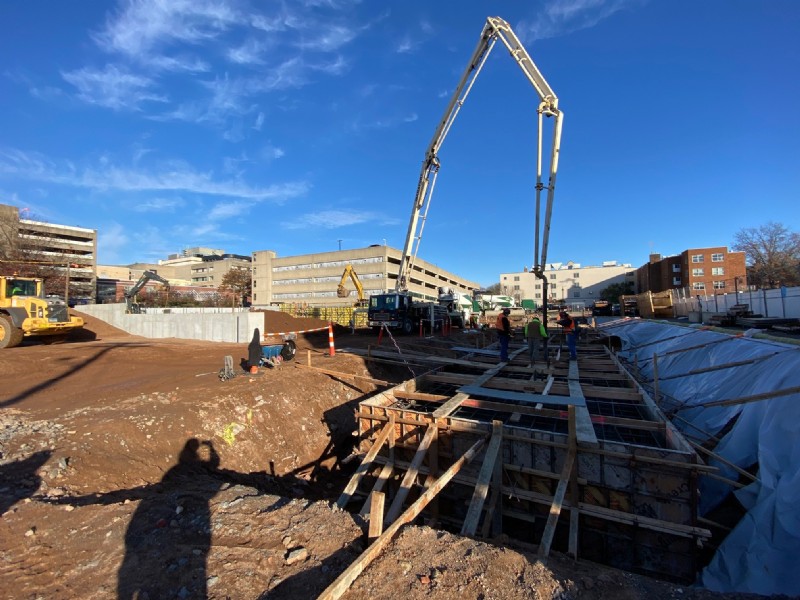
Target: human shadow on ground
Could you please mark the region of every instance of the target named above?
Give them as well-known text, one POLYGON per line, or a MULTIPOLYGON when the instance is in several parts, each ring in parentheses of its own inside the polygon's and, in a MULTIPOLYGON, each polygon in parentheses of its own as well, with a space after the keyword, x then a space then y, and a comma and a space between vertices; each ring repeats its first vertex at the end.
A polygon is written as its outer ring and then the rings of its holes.
POLYGON ((0 465, 0 517, 20 501, 33 496, 40 486, 41 478, 38 474, 39 468, 46 463, 52 454, 51 450, 45 450, 34 453, 26 458, 0 465))
MULTIPOLYGON (((177 463, 156 483, 108 492, 78 496, 39 499, 46 502, 76 506, 121 504, 128 500, 137 500, 138 504, 130 519, 125 535, 125 554, 118 572, 117 597, 122 600, 137 598, 208 598, 206 560, 212 544, 212 526, 211 501, 218 492, 234 484, 253 488, 253 495, 269 494, 275 496, 275 501, 267 510, 274 510, 289 502, 292 497, 312 498, 316 495, 308 486, 308 482, 290 473, 278 476, 263 472, 242 473, 220 468, 220 458, 211 442, 190 438, 185 443, 179 454, 177 463)), ((330 579, 336 575, 331 569, 330 579)))
POLYGON ((127 500, 139 500, 125 533, 125 554, 118 573, 117 599, 177 597, 182 598, 207 598, 206 560, 211 544, 211 520, 210 501, 224 485, 235 479, 234 473, 219 469, 220 459, 211 442, 190 438, 185 443, 179 454, 177 463, 165 473, 159 482, 132 488, 74 497, 62 497, 47 501, 75 506, 120 504, 127 500))

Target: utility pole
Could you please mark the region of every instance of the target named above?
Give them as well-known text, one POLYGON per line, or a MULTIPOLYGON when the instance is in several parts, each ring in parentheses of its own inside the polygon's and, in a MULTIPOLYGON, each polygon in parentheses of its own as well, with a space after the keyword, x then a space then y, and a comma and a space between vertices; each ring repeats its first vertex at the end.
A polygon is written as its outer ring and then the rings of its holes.
POLYGON ((341 239, 338 240, 339 247, 339 251, 341 251, 341 244, 343 240, 341 239))

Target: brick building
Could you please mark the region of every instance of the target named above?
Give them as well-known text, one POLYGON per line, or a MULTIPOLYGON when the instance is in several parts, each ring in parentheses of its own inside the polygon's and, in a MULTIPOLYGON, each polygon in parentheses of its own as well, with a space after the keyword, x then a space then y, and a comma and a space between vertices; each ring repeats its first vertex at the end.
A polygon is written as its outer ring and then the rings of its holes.
POLYGON ((689 248, 678 255, 663 257, 659 254, 651 254, 649 262, 636 270, 636 282, 638 291, 660 292, 665 290, 686 288, 690 295, 710 295, 716 293, 734 292, 747 287, 745 253, 736 251, 732 252, 725 247, 689 248))

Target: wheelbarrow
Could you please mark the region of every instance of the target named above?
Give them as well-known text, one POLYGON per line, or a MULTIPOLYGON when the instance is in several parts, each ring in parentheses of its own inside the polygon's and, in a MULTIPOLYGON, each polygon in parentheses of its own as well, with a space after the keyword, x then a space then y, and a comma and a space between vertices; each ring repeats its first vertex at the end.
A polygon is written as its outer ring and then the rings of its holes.
POLYGON ((285 361, 292 361, 296 354, 296 334, 286 334, 281 336, 282 340, 281 344, 262 344, 262 356, 259 362, 259 366, 264 366, 277 367, 285 361))

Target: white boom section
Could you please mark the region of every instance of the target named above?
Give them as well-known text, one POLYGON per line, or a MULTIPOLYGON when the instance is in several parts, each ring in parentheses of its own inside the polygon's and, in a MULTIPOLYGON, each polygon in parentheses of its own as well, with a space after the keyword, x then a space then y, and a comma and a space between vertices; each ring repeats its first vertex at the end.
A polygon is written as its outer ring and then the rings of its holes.
POLYGON ((438 154, 440 148, 484 64, 498 39, 503 43, 535 89, 541 101, 538 108, 539 122, 537 165, 535 241, 535 264, 537 270, 545 265, 558 160, 563 114, 558 108, 558 99, 507 22, 498 17, 488 17, 477 45, 427 149, 423 162, 395 287, 396 292, 408 290, 408 283, 421 240, 440 164, 438 154), (555 117, 548 185, 544 186, 541 181, 542 147, 542 116, 555 117), (541 190, 548 189, 546 205, 541 257, 539 251, 541 190))

